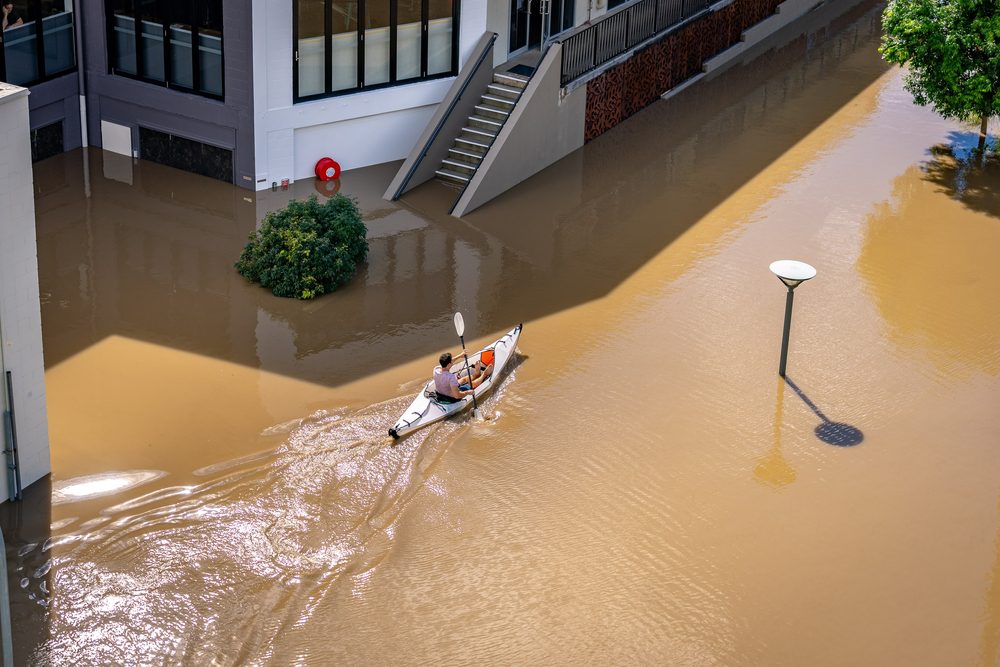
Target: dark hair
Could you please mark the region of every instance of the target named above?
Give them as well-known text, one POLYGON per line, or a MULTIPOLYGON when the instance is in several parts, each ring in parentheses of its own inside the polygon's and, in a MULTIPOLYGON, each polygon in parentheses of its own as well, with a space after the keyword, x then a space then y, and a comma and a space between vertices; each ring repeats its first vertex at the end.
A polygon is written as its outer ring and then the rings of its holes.
POLYGON ((447 365, 452 361, 452 355, 448 352, 444 352, 439 358, 440 365, 442 368, 447 365))

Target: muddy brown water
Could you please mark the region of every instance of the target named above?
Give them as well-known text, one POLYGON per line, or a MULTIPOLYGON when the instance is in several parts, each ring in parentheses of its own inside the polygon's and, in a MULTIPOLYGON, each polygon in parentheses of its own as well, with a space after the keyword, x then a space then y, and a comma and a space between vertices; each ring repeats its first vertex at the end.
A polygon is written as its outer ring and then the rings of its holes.
POLYGON ((916 106, 876 53, 879 6, 866 1, 826 28, 788 32, 761 56, 649 109, 462 221, 442 214, 449 192, 431 183, 395 205, 379 198, 396 165, 347 172, 340 190, 358 197, 370 227, 371 260, 349 288, 311 303, 285 301, 244 283, 230 266, 262 213, 314 191, 312 182, 258 195, 156 165, 77 151, 36 165, 39 249, 53 472, 19 507, 5 506, 19 661, 58 664, 470 664, 993 665, 1000 661, 1000 324, 995 295, 1000 287, 1000 164, 970 157, 974 133, 916 106), (391 445, 385 435, 442 350, 456 348, 450 317, 463 311, 472 347, 523 321, 521 353, 485 406, 490 421, 457 418, 391 445), (797 290, 787 385, 776 376, 785 293, 766 265, 786 256, 811 262, 820 274, 797 290))

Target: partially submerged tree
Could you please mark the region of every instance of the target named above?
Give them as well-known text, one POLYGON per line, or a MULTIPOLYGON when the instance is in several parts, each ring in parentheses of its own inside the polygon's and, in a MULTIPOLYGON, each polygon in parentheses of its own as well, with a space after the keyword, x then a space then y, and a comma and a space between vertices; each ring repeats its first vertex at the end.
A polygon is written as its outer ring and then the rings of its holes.
POLYGON ((367 255, 366 229, 356 203, 350 198, 338 194, 321 204, 314 195, 304 202, 294 200, 284 209, 267 215, 259 230, 253 231, 236 265, 238 272, 248 279, 270 289, 277 296, 309 299, 334 290, 348 282, 367 255))
POLYGON ((995 0, 890 0, 882 17, 884 34, 880 51, 886 61, 907 66, 905 86, 919 105, 931 104, 940 115, 965 122, 980 121, 979 150, 985 147, 988 119, 1000 111, 1000 3, 995 0))

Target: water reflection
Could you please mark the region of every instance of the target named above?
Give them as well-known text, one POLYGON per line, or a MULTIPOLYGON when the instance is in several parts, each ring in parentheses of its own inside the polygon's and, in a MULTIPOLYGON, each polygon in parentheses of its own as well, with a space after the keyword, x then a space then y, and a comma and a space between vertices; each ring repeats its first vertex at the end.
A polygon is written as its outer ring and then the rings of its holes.
POLYGON ((52 486, 52 504, 55 505, 93 499, 126 491, 164 476, 166 473, 162 471, 140 470, 119 472, 109 472, 72 478, 55 482, 52 486))
MULTIPOLYGON (((990 526, 967 510, 995 491, 990 412, 951 425, 939 417, 996 398, 996 384, 949 385, 924 376, 927 363, 902 364, 879 334, 884 321, 853 264, 868 234, 844 202, 864 211, 946 126, 920 124, 913 137, 874 126, 910 126, 925 113, 882 93, 899 87, 876 55, 878 6, 866 2, 833 29, 816 29, 666 104, 658 104, 463 221, 449 219, 432 183, 397 205, 379 199, 394 165, 344 175, 341 189, 358 197, 371 229, 373 260, 349 288, 310 304, 281 300, 241 280, 230 267, 249 231, 267 210, 316 191, 310 182, 255 196, 157 166, 89 156, 80 179, 81 152, 40 165, 39 232, 53 445, 57 480, 120 471, 163 470, 169 475, 126 492, 54 506, 44 497, 45 535, 24 537, 22 616, 42 629, 22 653, 41 663, 314 664, 449 663, 581 664, 614 655, 629 663, 809 664, 821 645, 838 664, 894 664, 942 645, 963 658, 981 647, 963 631, 913 636, 914 623, 969 629, 981 615, 985 548, 939 555, 942 531, 964 540, 990 526), (483 338, 523 318, 530 322, 524 346, 533 356, 488 399, 503 419, 487 426, 460 418, 389 448, 383 435, 454 335, 450 317, 457 308, 483 338), (811 387, 805 411, 779 383, 777 401, 764 379, 773 375, 770 314, 755 274, 778 242, 830 254, 829 311, 802 312, 802 386, 811 387), (815 423, 856 395, 850 415, 883 445, 845 451, 815 444, 815 423), (962 605, 910 605, 916 580, 928 596, 961 589, 962 605), (623 362, 642 376, 641 392, 624 379, 623 362), (876 152, 854 134, 887 136, 876 152), (858 362, 867 345, 881 356, 858 362), (849 547, 852 559, 829 558, 849 547)), ((868 265, 878 275, 897 266, 890 255, 868 265)))
POLYGON ((891 198, 875 208, 867 223, 858 268, 893 340, 902 348, 928 355, 939 373, 959 380, 974 372, 1000 375, 1000 308, 984 307, 980 295, 1000 293, 1000 264, 995 261, 995 249, 1000 246, 1000 200, 994 195, 1000 168, 992 158, 984 168, 970 163, 957 148, 940 149, 924 169, 916 164, 895 180, 891 198), (939 196, 940 188, 945 188, 950 197, 939 196))
POLYGON ((1000 156, 992 146, 983 153, 977 151, 978 135, 971 133, 954 132, 949 135, 948 142, 931 148, 932 157, 924 166, 927 180, 938 186, 942 192, 959 201, 974 211, 994 217, 1000 216, 1000 188, 997 184, 1000 179, 1000 156))
POLYGON ((794 482, 796 477, 796 472, 784 457, 781 451, 781 432, 783 424, 782 420, 785 383, 784 379, 779 379, 777 387, 777 393, 773 431, 773 438, 774 446, 768 453, 760 458, 754 469, 755 478, 762 483, 778 488, 784 487, 794 482))
POLYGON ((724 197, 751 178, 828 115, 853 98, 885 66, 868 56, 847 66, 863 68, 863 75, 829 81, 828 74, 878 39, 871 3, 860 3, 837 32, 818 21, 822 32, 793 38, 761 58, 702 85, 697 93, 652 106, 610 138, 598 140, 463 222, 448 217, 445 204, 454 193, 436 191, 433 183, 400 205, 381 200, 382 189, 395 164, 344 174, 340 188, 358 199, 371 233, 368 265, 347 288, 309 304, 278 298, 240 278, 231 267, 256 222, 291 199, 315 193, 312 182, 295 183, 288 191, 248 193, 161 166, 91 151, 64 155, 36 166, 39 254, 44 266, 41 291, 53 295, 43 304, 46 362, 49 368, 108 336, 117 335, 169 346, 333 387, 379 367, 433 355, 449 334, 449 314, 460 309, 478 337, 603 296, 696 223, 724 197), (818 86, 825 92, 821 103, 803 103, 818 86), (620 224, 627 219, 656 219, 654 226, 620 224), (792 125, 775 117, 793 109, 798 121, 792 125), (629 167, 618 172, 607 170, 609 163, 629 167), (650 134, 649 126, 671 128, 650 134))

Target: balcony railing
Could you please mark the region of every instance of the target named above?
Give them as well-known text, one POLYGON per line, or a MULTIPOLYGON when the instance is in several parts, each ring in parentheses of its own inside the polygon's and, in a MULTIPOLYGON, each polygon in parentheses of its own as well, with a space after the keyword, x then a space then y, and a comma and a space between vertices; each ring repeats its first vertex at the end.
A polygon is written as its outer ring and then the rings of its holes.
POLYGON ((679 24, 705 9, 716 0, 641 0, 604 15, 594 23, 579 31, 559 40, 562 44, 562 65, 561 85, 566 85, 622 55, 643 42, 679 24))

